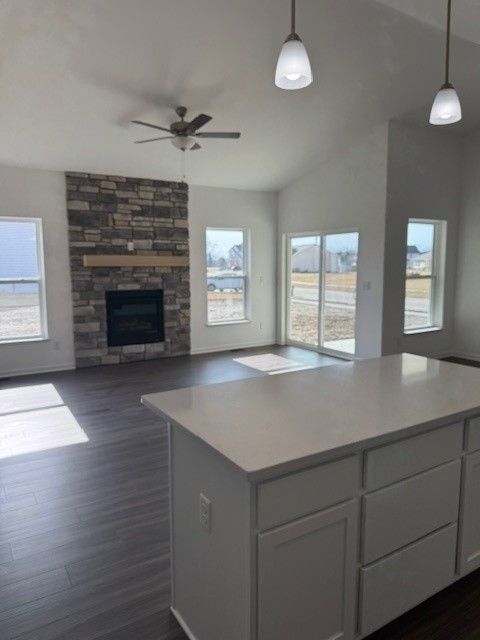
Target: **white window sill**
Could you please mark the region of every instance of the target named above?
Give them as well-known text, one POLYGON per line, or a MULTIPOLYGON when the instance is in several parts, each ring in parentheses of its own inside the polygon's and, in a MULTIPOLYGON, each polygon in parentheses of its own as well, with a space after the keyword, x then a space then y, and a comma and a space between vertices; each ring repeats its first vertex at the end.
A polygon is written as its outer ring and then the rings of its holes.
POLYGON ((14 338, 6 340, 0 340, 0 346, 4 345, 13 344, 19 344, 37 342, 44 342, 49 340, 49 338, 48 337, 40 336, 41 337, 21 338, 14 338))
POLYGON ((247 324, 251 323, 251 319, 245 319, 241 320, 225 321, 220 322, 216 322, 206 323, 206 326, 209 327, 228 326, 232 325, 247 324))
POLYGON ((438 332, 443 330, 443 327, 435 326, 433 327, 428 327, 409 330, 408 331, 404 331, 404 335, 415 335, 425 333, 438 332))

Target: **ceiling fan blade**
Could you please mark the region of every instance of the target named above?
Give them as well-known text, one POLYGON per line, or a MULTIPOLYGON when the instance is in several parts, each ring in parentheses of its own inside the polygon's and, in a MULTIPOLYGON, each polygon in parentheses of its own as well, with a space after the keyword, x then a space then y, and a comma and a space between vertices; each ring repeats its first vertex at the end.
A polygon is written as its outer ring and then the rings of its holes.
POLYGON ((191 151, 200 149, 202 148, 200 144, 196 143, 195 144, 190 150, 191 150, 191 151))
POLYGON ((138 125, 146 126, 151 128, 156 129, 170 133, 171 133, 171 130, 167 128, 160 126, 141 121, 137 120, 132 120, 131 122, 135 124, 140 124, 138 125))
POLYGON ((240 138, 241 133, 237 132, 200 132, 196 134, 196 137, 207 138, 232 139, 236 139, 240 138))
POLYGON ((163 140, 167 139, 171 139, 175 137, 176 136, 161 136, 163 137, 150 138, 152 139, 139 140, 135 141, 135 144, 141 144, 150 142, 155 141, 163 140))
POLYGON ((204 114, 199 114, 197 117, 192 120, 189 124, 189 129, 195 131, 202 127, 209 122, 212 118, 211 116, 204 114))

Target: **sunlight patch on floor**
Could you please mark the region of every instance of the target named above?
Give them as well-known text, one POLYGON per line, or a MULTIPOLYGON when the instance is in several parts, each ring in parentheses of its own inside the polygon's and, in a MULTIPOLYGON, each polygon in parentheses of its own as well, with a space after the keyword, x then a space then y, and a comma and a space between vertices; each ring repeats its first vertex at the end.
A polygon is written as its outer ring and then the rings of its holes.
POLYGON ((314 368, 314 365, 306 365, 300 362, 296 361, 271 353, 242 357, 232 359, 238 363, 260 371, 269 373, 269 375, 314 368))
POLYGON ((262 354, 251 356, 235 358, 233 360, 240 364, 265 372, 299 366, 302 363, 271 353, 262 354))
POLYGON ((280 374, 306 370, 315 368, 319 368, 315 365, 300 365, 302 366, 291 367, 291 368, 272 371, 268 371, 268 375, 276 375, 280 374))
POLYGON ((53 384, 44 384, 40 385, 36 385, 12 388, 0 391, 0 415, 43 408, 64 405, 63 400, 57 391, 53 384))
POLYGON ((22 387, 0 391, 0 460, 19 455, 48 450, 76 444, 88 442, 88 437, 60 396, 53 385, 38 385, 30 387, 22 387))

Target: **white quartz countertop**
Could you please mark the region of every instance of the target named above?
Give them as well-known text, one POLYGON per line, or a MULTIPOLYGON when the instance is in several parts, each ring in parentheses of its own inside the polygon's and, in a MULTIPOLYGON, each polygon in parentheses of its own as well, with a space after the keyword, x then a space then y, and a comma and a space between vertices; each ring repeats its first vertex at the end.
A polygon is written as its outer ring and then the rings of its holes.
POLYGON ((368 446, 382 443, 426 428, 439 426, 480 412, 480 369, 458 365, 408 354, 399 354, 375 359, 324 367, 315 369, 225 383, 194 387, 142 396, 142 402, 169 421, 175 423, 202 440, 250 476, 259 478, 275 472, 285 472, 368 446))

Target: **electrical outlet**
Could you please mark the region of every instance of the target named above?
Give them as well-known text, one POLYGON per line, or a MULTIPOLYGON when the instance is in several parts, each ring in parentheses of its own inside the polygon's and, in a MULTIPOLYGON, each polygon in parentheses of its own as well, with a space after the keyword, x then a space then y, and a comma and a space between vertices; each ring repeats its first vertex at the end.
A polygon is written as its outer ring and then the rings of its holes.
POLYGON ((211 531, 211 502, 205 495, 201 493, 199 499, 199 519, 201 527, 206 531, 210 533, 211 531))

